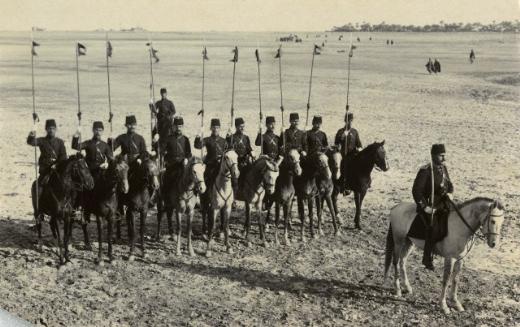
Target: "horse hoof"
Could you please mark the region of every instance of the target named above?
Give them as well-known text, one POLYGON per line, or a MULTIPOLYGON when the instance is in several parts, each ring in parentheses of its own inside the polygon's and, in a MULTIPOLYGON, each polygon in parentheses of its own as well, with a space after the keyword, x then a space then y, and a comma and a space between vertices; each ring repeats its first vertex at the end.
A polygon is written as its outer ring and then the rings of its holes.
POLYGON ((129 262, 133 262, 135 259, 135 257, 132 253, 130 256, 129 254, 128 260, 129 262))
POLYGON ((104 261, 101 259, 97 259, 96 261, 96 265, 100 267, 103 267, 104 265, 104 261))
POLYGON ((181 256, 182 254, 181 250, 177 250, 176 253, 177 256, 181 256))
POLYGON ((459 312, 464 312, 465 310, 461 303, 460 302, 456 302, 455 305, 456 310, 459 312))
POLYGON ((226 250, 227 254, 233 254, 233 251, 231 247, 228 247, 226 250))
POLYGON ((114 258, 110 258, 112 259, 109 259, 109 264, 113 266, 116 266, 118 262, 118 260, 114 258))
POLYGON ((323 236, 324 235, 324 231, 321 229, 319 229, 319 235, 323 236))
POLYGON ((219 233, 219 238, 220 240, 224 239, 224 233, 222 232, 219 233))
POLYGON ((145 259, 149 258, 149 257, 148 253, 142 253, 142 258, 145 259))
POLYGON ((280 240, 275 240, 275 246, 277 247, 281 245, 279 241, 280 240))
POLYGON ((339 237, 337 236, 341 236, 341 234, 342 234, 340 230, 336 230, 338 231, 335 231, 334 236, 339 237))
POLYGON ((301 240, 302 243, 306 243, 307 241, 305 237, 302 237, 301 240))
POLYGON ((246 242, 246 247, 250 248, 252 245, 253 244, 249 241, 246 242))
POLYGON ((318 235, 317 234, 313 234, 311 235, 312 239, 318 239, 318 235))
POLYGON ((202 240, 207 242, 208 240, 208 236, 205 234, 202 235, 202 240))
POLYGON ((269 248, 269 242, 265 241, 263 243, 263 247, 265 248, 269 248))
POLYGON ((291 243, 290 239, 286 238, 285 240, 285 244, 288 246, 292 245, 291 244, 291 243))
POLYGON ((443 312, 445 315, 449 315, 451 312, 451 311, 447 306, 443 306, 442 308, 443 312))
POLYGON ((397 291, 396 290, 395 296, 400 298, 401 296, 402 298, 402 294, 401 290, 397 291))
POLYGON ((212 257, 212 251, 208 250, 207 250, 205 254, 206 257, 208 258, 212 257))
POLYGON ((193 249, 190 249, 189 252, 189 256, 191 257, 195 257, 196 255, 193 249))

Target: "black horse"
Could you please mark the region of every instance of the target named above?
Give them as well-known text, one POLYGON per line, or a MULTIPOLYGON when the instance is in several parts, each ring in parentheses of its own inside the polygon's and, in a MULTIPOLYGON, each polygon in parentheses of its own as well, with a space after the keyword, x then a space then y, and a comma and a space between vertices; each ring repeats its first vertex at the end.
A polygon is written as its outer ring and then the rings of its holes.
POLYGON ((112 247, 113 225, 114 219, 117 215, 118 201, 118 193, 125 194, 129 191, 128 174, 129 167, 126 161, 126 156, 119 155, 114 159, 109 161, 107 170, 101 170, 95 182, 94 190, 85 193, 85 203, 84 207, 86 220, 83 226, 83 230, 85 235, 85 242, 88 242, 88 234, 86 224, 92 214, 96 215, 96 221, 98 233, 98 254, 97 265, 103 265, 102 254, 102 243, 103 239, 102 234, 103 230, 102 225, 103 220, 107 223, 108 256, 111 263, 113 260, 112 247))
MULTIPOLYGON (((135 235, 135 214, 138 213, 140 217, 140 244, 143 257, 145 257, 144 238, 146 218, 149 210, 152 204, 152 197, 159 188, 159 178, 158 180, 159 171, 156 157, 145 156, 144 158, 137 159, 130 163, 130 167, 128 173, 129 189, 127 194, 118 194, 122 200, 122 204, 126 205, 126 219, 128 231, 130 251, 128 261, 134 261, 135 235)), ((120 221, 117 222, 117 237, 120 238, 120 221)))
POLYGON ((41 250, 42 240, 42 234, 41 232, 44 215, 50 216, 50 224, 51 230, 58 243, 60 265, 69 261, 69 254, 68 245, 71 233, 71 218, 74 204, 79 193, 83 190, 92 190, 94 186, 94 182, 92 176, 84 159, 80 153, 69 157, 67 160, 57 163, 55 168, 50 173, 47 184, 39 190, 40 195, 37 206, 36 201, 37 197, 36 192, 36 182, 33 183, 31 189, 36 227, 38 234, 38 246, 41 250), (63 221, 63 248, 59 229, 59 221, 63 221))
POLYGON ((379 143, 377 142, 372 143, 357 154, 351 157, 347 157, 341 166, 341 179, 334 179, 334 189, 332 196, 334 210, 338 215, 337 200, 338 195, 344 191, 344 180, 346 177, 346 183, 350 189, 354 192, 354 196, 356 211, 354 220, 356 229, 361 229, 360 220, 362 203, 367 192, 371 185, 371 172, 375 167, 383 171, 389 170, 389 166, 384 147, 385 140, 379 143))

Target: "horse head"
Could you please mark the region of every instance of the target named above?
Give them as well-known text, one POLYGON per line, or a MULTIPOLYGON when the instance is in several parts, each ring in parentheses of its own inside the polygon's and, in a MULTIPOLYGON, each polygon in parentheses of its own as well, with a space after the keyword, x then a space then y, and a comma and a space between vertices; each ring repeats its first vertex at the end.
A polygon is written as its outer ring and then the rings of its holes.
POLYGON ((290 169, 298 176, 301 176, 302 172, 302 168, 300 164, 300 156, 299 152, 295 149, 291 149, 288 154, 287 158, 289 159, 289 163, 291 167, 290 169))
POLYGON ((332 175, 331 170, 329 166, 329 159, 327 155, 319 151, 316 155, 316 162, 317 174, 325 178, 326 179, 331 179, 332 175))
POLYGON ((238 179, 240 174, 238 167, 238 157, 237 153, 233 150, 227 150, 223 155, 222 159, 221 166, 224 165, 225 169, 225 171, 229 171, 233 179, 238 179))
POLYGON ((480 218, 481 228, 484 235, 487 239, 487 243, 489 247, 494 248, 499 244, 500 238, 501 229, 504 219, 504 208, 502 204, 499 200, 495 200, 486 208, 488 209, 483 211, 487 213, 486 215, 481 215, 480 218))
POLYGON ((341 165, 342 157, 340 152, 339 151, 338 147, 334 146, 331 146, 327 151, 326 153, 328 157, 328 161, 330 169, 332 174, 332 178, 335 180, 339 180, 341 176, 341 165))
POLYGON ((159 188, 159 181, 158 177, 159 173, 159 170, 156 157, 148 156, 142 160, 142 167, 144 175, 143 177, 144 177, 148 184, 152 186, 155 191, 159 188))
POLYGON ((116 180, 116 184, 119 192, 124 194, 128 193, 129 189, 128 174, 129 166, 127 162, 127 155, 117 155, 114 159, 109 165, 109 170, 111 170, 115 176, 116 180))
POLYGON ((188 163, 189 169, 191 176, 192 181, 195 183, 195 187, 198 193, 202 194, 206 192, 206 186, 204 178, 204 174, 206 167, 202 160, 200 158, 196 157, 192 157, 189 161, 188 163))
POLYGON ((276 162, 266 157, 261 157, 257 162, 262 166, 259 168, 262 175, 262 179, 263 185, 267 192, 272 194, 275 190, 275 186, 276 180, 279 175, 279 166, 282 159, 276 162))
POLYGON ((74 155, 69 158, 70 164, 71 173, 71 177, 73 182, 79 182, 81 187, 87 190, 92 190, 94 187, 94 180, 91 174, 87 164, 82 154, 78 153, 79 154, 74 155))
POLYGON ((384 148, 384 144, 385 142, 384 140, 380 143, 376 142, 372 144, 376 147, 374 161, 378 169, 387 172, 390 168, 387 158, 386 153, 386 152, 384 148))

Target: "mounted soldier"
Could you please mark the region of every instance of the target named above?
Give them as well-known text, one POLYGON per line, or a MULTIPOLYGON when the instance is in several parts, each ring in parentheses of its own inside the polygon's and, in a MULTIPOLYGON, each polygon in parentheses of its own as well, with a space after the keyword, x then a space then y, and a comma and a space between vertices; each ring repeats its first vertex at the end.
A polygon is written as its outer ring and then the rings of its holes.
POLYGON ((283 151, 287 154, 290 150, 294 149, 298 151, 302 156, 306 156, 307 149, 307 145, 305 136, 305 132, 298 128, 299 122, 299 117, 298 113, 290 113, 290 127, 281 133, 280 137, 283 151), (286 144, 283 144, 285 139, 286 144))
POLYGON ((167 98, 167 92, 166 88, 161 88, 160 92, 161 96, 161 100, 157 101, 154 107, 152 105, 151 109, 157 118, 157 124, 154 129, 153 133, 154 145, 154 149, 157 149, 157 143, 159 139, 166 140, 167 138, 172 132, 173 125, 172 124, 176 111, 175 107, 172 101, 167 98))
POLYGON ((53 170, 59 162, 68 160, 63 140, 57 137, 56 136, 57 127, 54 119, 48 119, 45 124, 45 128, 47 133, 46 137, 40 137, 36 138, 36 131, 32 129, 27 138, 27 145, 36 146, 40 149, 40 156, 38 161, 39 169, 38 185, 43 186, 38 188, 39 198, 42 193, 42 188, 46 185, 53 170))
POLYGON ((108 160, 113 160, 113 154, 109 145, 101 139, 104 129, 104 124, 100 121, 95 121, 92 128, 93 134, 92 139, 85 141, 80 144, 79 141, 81 134, 79 128, 74 135, 72 141, 72 148, 78 151, 85 150, 86 155, 85 159, 96 184, 102 169, 108 169, 108 160))
POLYGON ((221 125, 219 119, 213 118, 215 119, 211 119, 211 135, 202 139, 200 135, 197 135, 194 141, 194 147, 197 149, 201 149, 206 146, 206 155, 203 162, 206 164, 206 169, 204 174, 204 178, 208 189, 212 186, 218 173, 220 161, 224 153, 228 147, 226 140, 220 136, 220 129, 221 125))
POLYGON ((342 156, 341 167, 341 175, 343 180, 344 192, 346 195, 350 194, 350 189, 346 183, 346 178, 344 178, 345 173, 346 169, 346 164, 347 160, 351 158, 359 152, 362 148, 362 144, 360 140, 359 133, 356 129, 352 127, 354 117, 353 113, 349 112, 345 116, 345 126, 337 131, 335 138, 335 144, 340 152, 342 156))
POLYGON ((248 136, 244 134, 245 124, 243 118, 235 118, 235 124, 236 132, 233 134, 227 136, 228 149, 232 149, 237 153, 238 157, 238 164, 241 174, 252 162, 252 149, 250 140, 248 136))
POLYGON ((328 142, 326 134, 320 130, 322 122, 322 116, 314 116, 312 122, 312 129, 306 132, 306 141, 309 155, 317 154, 315 153, 320 152, 325 152, 328 147, 328 142))
POLYGON ((274 133, 275 125, 275 117, 271 116, 267 116, 265 121, 267 130, 262 136, 261 133, 261 128, 255 141, 255 146, 262 146, 262 153, 270 158, 275 161, 278 160, 280 154, 282 153, 280 148, 281 144, 280 137, 274 133))
POLYGON ((139 160, 138 163, 141 163, 142 158, 147 157, 146 143, 143 137, 137 133, 136 134, 137 124, 136 118, 134 115, 126 116, 125 125, 127 129, 127 133, 119 135, 116 139, 108 138, 108 144, 110 148, 115 150, 121 146, 121 155, 127 155, 129 164, 134 162, 135 160, 139 160))
POLYGON ((188 138, 182 134, 184 122, 182 117, 175 117, 173 123, 173 133, 161 142, 164 146, 162 154, 164 156, 167 173, 176 176, 182 172, 184 167, 188 164, 188 159, 192 157, 190 142, 188 138))
POLYGON ((434 271, 432 253, 434 245, 432 234, 433 224, 442 217, 445 218, 449 213, 449 204, 447 200, 452 200, 453 185, 449 177, 448 171, 445 165, 445 148, 444 144, 433 144, 431 150, 432 164, 428 164, 420 168, 413 185, 412 194, 417 206, 417 213, 422 217, 426 227, 426 237, 423 257, 422 262, 427 269, 434 271), (433 173, 433 193, 432 190, 432 171, 433 173), (433 194, 433 204, 432 201, 432 192, 433 194))

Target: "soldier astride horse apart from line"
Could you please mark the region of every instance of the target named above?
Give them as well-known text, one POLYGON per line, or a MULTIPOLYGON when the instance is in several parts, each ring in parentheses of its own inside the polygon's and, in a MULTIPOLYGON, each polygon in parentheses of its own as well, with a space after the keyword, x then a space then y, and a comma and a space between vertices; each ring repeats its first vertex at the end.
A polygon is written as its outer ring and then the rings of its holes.
MULTIPOLYGON (((324 120, 320 115, 313 116, 311 130, 299 130, 299 114, 293 111, 289 116, 290 127, 283 130, 283 101, 281 89, 281 61, 279 61, 282 128, 280 136, 275 133, 276 120, 274 116, 265 117, 266 133, 260 127, 254 145, 260 147, 261 156, 254 157, 253 145, 245 132, 245 119, 234 116, 234 79, 239 50, 235 46, 233 62, 233 86, 231 119, 236 131, 220 137, 220 118, 211 118, 210 136, 204 137, 204 108, 202 111, 201 130, 194 140, 194 148, 201 150, 201 158, 192 155, 190 139, 183 133, 184 119, 176 114, 176 109, 165 88, 161 88, 161 101, 153 102, 153 69, 150 106, 152 122, 151 152, 147 151, 145 138, 137 133, 137 119, 133 114, 125 117, 127 132, 105 142, 101 139, 104 129, 102 121, 95 121, 92 127, 93 138, 81 142, 81 113, 79 106, 79 68, 78 73, 78 117, 79 127, 72 140, 72 148, 79 152, 67 158, 63 140, 56 137, 56 120, 48 119, 45 124, 46 137, 37 137, 35 128, 28 136, 27 144, 40 149, 39 174, 31 188, 38 241, 41 247, 41 230, 45 215, 49 216, 52 234, 58 243, 60 264, 70 262, 69 251, 73 220, 79 220, 83 229, 86 248, 91 249, 87 227, 91 213, 96 216, 99 243, 97 263, 102 266, 103 223, 107 224, 108 259, 113 262, 112 246, 113 226, 115 222, 117 239, 121 239, 121 219, 125 218, 128 231, 129 261, 134 260, 135 236, 135 215, 139 216, 139 239, 141 254, 145 256, 146 222, 150 208, 158 206, 156 240, 161 241, 161 218, 167 218, 168 232, 172 238, 174 231, 172 217, 175 212, 177 227, 176 255, 181 255, 182 218, 185 213, 188 217, 187 240, 188 253, 193 256, 192 230, 195 207, 199 206, 202 218, 202 233, 207 242, 205 253, 208 257, 213 254, 215 228, 219 227, 227 253, 232 253, 229 224, 232 210, 236 210, 235 201, 245 202, 244 241, 250 246, 251 206, 256 208, 261 242, 268 247, 267 229, 273 204, 275 208, 275 243, 279 245, 278 232, 280 208, 283 208, 285 245, 290 245, 289 231, 292 227, 292 205, 296 200, 300 224, 300 239, 305 243, 305 204, 308 209, 310 233, 313 238, 322 234, 323 204, 327 205, 336 235, 340 235, 344 222, 337 204, 337 196, 353 194, 356 208, 353 225, 361 230, 361 206, 371 184, 371 174, 374 168, 383 171, 390 169, 383 141, 373 143, 363 148, 359 131, 353 128, 354 113, 349 112, 347 87, 347 110, 344 117, 345 126, 337 131, 333 145, 329 145, 328 137, 321 129, 324 120), (63 222, 63 243, 59 228, 59 222, 63 222), (114 151, 120 148, 120 154, 114 157, 114 151), (315 226, 314 207, 318 218, 315 226), (215 225, 220 213, 220 224, 215 225)), ((427 269, 434 270, 433 253, 445 258, 441 306, 445 313, 450 312, 446 300, 447 285, 452 281, 451 296, 458 311, 465 310, 457 297, 458 273, 479 229, 491 248, 499 243, 501 227, 504 217, 504 208, 499 200, 476 198, 458 205, 453 203, 453 186, 444 163, 446 151, 444 144, 434 144, 431 149, 431 162, 420 168, 412 188, 414 203, 402 203, 392 208, 386 245, 385 278, 392 263, 395 271, 394 284, 397 296, 401 296, 400 277, 402 273, 406 292, 412 292, 406 272, 406 260, 413 245, 424 249, 423 262, 427 269)), ((308 123, 314 58, 319 47, 315 44, 312 60, 306 119, 308 123)), ((430 59, 426 65, 428 72, 440 73, 440 63, 430 59)), ((260 87, 260 60, 258 49, 255 53, 257 59, 260 103, 260 122, 263 122, 260 87)), ((86 47, 78 43, 77 57, 86 54, 86 47)), ((153 68, 152 56, 158 60, 150 41, 150 64, 153 68)), ((35 125, 39 118, 33 109, 33 118, 35 125)), ((350 46, 348 69, 354 46, 350 46)), ((204 47, 203 62, 209 58, 204 47)), ((471 63, 476 58, 472 49, 470 56, 471 63)), ((275 58, 281 59, 281 46, 275 58)), ((112 123, 112 111, 108 122, 112 123)))

